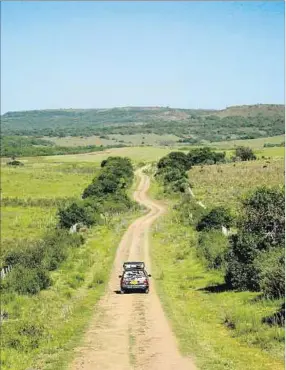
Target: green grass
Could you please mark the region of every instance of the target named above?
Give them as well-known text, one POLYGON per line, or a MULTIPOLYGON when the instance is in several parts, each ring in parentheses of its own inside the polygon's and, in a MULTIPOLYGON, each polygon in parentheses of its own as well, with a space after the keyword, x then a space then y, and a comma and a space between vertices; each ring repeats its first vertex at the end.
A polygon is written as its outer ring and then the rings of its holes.
POLYGON ((214 142, 209 144, 210 146, 222 149, 231 149, 237 146, 246 146, 250 147, 254 149, 262 149, 264 144, 267 143, 275 144, 279 144, 284 141, 285 141, 285 135, 277 135, 277 136, 261 138, 254 139, 236 140, 231 140, 218 142, 214 142))
POLYGON ((273 160, 261 160, 246 162, 241 162, 208 166, 194 166, 189 172, 189 178, 193 187, 193 191, 197 199, 205 204, 208 208, 220 205, 224 206, 237 207, 239 199, 242 195, 258 186, 267 185, 277 185, 284 184, 284 159, 273 160))
POLYGON ((3 246, 2 251, 3 253, 5 250, 5 242, 8 241, 12 242, 13 240, 22 239, 37 239, 42 237, 47 228, 55 226, 56 222, 56 217, 55 217, 57 210, 56 208, 48 207, 43 208, 41 207, 21 207, 1 206, 1 234, 3 246))
POLYGON ((164 309, 171 322, 174 331, 179 341, 180 349, 184 355, 192 356, 201 370, 219 370, 223 369, 236 370, 264 370, 283 369, 284 349, 284 332, 282 328, 272 327, 261 323, 261 319, 269 314, 274 313, 281 303, 280 301, 268 301, 257 299, 258 293, 242 292, 238 293, 229 291, 217 293, 211 293, 201 289, 211 286, 220 286, 223 282, 222 274, 217 271, 206 272, 201 262, 197 259, 195 251, 196 233, 189 227, 178 225, 169 215, 158 221, 153 228, 152 247, 151 252, 153 264, 152 269, 159 295, 163 304, 164 309))
POLYGON ((58 198, 79 196, 85 187, 89 184, 96 173, 97 169, 97 165, 87 167, 57 163, 47 163, 41 160, 41 158, 35 158, 32 162, 32 160, 24 162, 26 166, 19 168, 10 168, 3 163, 1 167, 1 175, 2 197, 33 198, 58 198))
POLYGON ((64 162, 92 162, 98 164, 109 156, 126 156, 131 158, 135 162, 139 162, 146 161, 144 162, 156 161, 167 154, 173 150, 167 148, 153 147, 145 147, 134 147, 114 148, 106 150, 102 152, 96 152, 87 154, 56 156, 50 156, 43 159, 46 162, 57 162, 55 161, 64 162))
POLYGON ((94 306, 105 290, 117 246, 125 230, 132 220, 140 214, 128 213, 123 220, 119 218, 113 220, 112 224, 108 226, 95 227, 88 233, 88 241, 81 247, 73 250, 60 269, 52 274, 53 283, 52 287, 33 297, 13 295, 6 294, 1 297, 1 309, 9 313, 9 320, 3 324, 2 333, 3 344, 9 342, 10 346, 2 346, 2 369, 24 370, 28 368, 47 369, 64 369, 71 360, 73 347, 78 346, 87 325, 94 312, 94 306), (26 322, 37 328, 43 329, 43 333, 33 340, 33 335, 22 335, 17 334, 26 322), (37 342, 34 349, 33 345, 36 338, 37 342), (22 344, 24 349, 19 349, 22 344))
POLYGON ((55 137, 54 138, 44 137, 43 139, 52 141, 59 146, 65 146, 70 147, 74 146, 101 145, 105 146, 109 145, 122 144, 129 146, 137 146, 142 144, 155 146, 169 144, 175 144, 181 138, 171 134, 170 135, 166 134, 161 135, 155 134, 142 134, 136 134, 130 135, 126 134, 122 135, 116 134, 104 135, 104 137, 96 136, 97 135, 86 137, 65 137, 61 138, 55 137))

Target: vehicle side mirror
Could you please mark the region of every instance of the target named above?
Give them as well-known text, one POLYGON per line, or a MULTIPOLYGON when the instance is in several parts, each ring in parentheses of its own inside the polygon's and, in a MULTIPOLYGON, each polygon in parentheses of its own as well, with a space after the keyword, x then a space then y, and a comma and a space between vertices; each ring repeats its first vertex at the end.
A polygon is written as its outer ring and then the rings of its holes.
POLYGON ((153 275, 149 274, 148 273, 148 277, 151 277, 153 275))
POLYGON ((117 277, 122 278, 122 275, 120 275, 117 277))

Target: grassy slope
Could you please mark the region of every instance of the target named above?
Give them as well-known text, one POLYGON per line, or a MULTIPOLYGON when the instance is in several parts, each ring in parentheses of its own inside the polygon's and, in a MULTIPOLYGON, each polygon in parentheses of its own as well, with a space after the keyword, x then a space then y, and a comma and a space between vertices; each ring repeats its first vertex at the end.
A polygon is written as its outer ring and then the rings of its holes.
POLYGON ((82 191, 84 187, 88 185, 96 172, 97 165, 92 166, 90 163, 89 167, 61 165, 60 163, 55 164, 42 162, 40 158, 35 158, 35 160, 25 161, 25 166, 18 168, 10 168, 4 165, 1 168, 2 197, 35 198, 44 198, 71 197, 79 195, 82 191))
POLYGON ((267 143, 275 144, 279 144, 285 141, 285 135, 278 135, 276 136, 263 138, 244 140, 233 140, 218 142, 214 142, 210 144, 211 146, 223 149, 230 149, 235 147, 236 146, 248 146, 254 149, 262 149, 264 144, 267 143))
MULTIPOLYGON (((8 135, 20 134, 25 135, 41 135, 53 137, 58 136, 72 135, 85 137, 92 135, 96 136, 117 135, 126 135, 126 140, 141 144, 143 140, 140 136, 149 134, 170 135, 181 137, 190 136, 200 140, 217 141, 230 139, 238 139, 247 137, 261 137, 284 134, 284 105, 255 105, 249 106, 231 107, 220 111, 181 109, 162 107, 151 107, 143 108, 137 107, 97 110, 93 109, 89 110, 45 110, 7 113, 1 117, 3 134, 8 135), (133 133, 137 136, 128 136, 133 133)), ((118 141, 125 140, 122 136, 118 141)), ((150 143, 155 138, 150 137, 150 143)))
POLYGON ((237 205, 240 196, 252 189, 261 185, 278 185, 284 183, 284 160, 280 159, 276 160, 262 160, 247 162, 242 162, 212 166, 194 167, 189 171, 189 177, 190 181, 193 186, 193 190, 197 200, 201 200, 208 207, 220 205, 228 206, 233 206, 237 205))
POLYGON ((148 162, 152 161, 156 161, 171 151, 171 149, 162 148, 158 147, 127 147, 123 148, 116 148, 100 152, 86 154, 76 155, 53 156, 42 158, 46 162, 53 162, 57 161, 68 162, 91 162, 99 164, 102 160, 109 156, 125 156, 129 157, 136 163, 143 161, 148 162))
MULTIPOLYGON (((255 370, 282 369, 284 356, 284 329, 261 324, 261 318, 273 313, 279 308, 281 301, 260 300, 258 293, 243 292, 219 291, 223 286, 223 277, 220 271, 206 271, 203 265, 196 257, 195 249, 197 233, 189 227, 178 224, 173 217, 174 213, 170 212, 167 216, 157 222, 153 229, 152 249, 153 273, 162 303, 180 343, 180 347, 183 353, 194 356, 200 369, 211 370, 229 369, 234 370, 248 369, 255 370), (211 286, 217 286, 217 292, 211 293, 204 289, 211 286)), ((261 162, 240 163, 238 168, 232 165, 212 166, 204 166, 204 172, 200 172, 200 167, 193 168, 190 172, 191 181, 195 184, 194 191, 196 196, 208 206, 213 206, 219 204, 230 204, 236 209, 238 202, 237 197, 244 191, 250 190, 260 184, 280 184, 284 182, 283 171, 284 162, 279 161, 272 163, 267 172, 259 170, 262 166, 261 162), (224 172, 217 172, 219 167, 224 172)), ((157 184, 153 183, 150 194, 162 199, 162 194, 159 190, 157 184)), ((171 206, 175 201, 165 200, 171 206)))
POLYGON ((142 144, 142 141, 146 145, 154 145, 152 146, 161 145, 165 142, 171 144, 175 144, 180 138, 174 135, 166 135, 146 134, 142 134, 127 135, 118 135, 114 134, 106 135, 106 138, 102 138, 98 136, 82 137, 72 137, 56 138, 58 137, 51 138, 45 137, 44 140, 49 140, 53 142, 59 146, 69 146, 67 147, 78 146, 95 145, 99 146, 101 145, 105 146, 109 145, 122 144, 130 146, 137 146, 142 144))

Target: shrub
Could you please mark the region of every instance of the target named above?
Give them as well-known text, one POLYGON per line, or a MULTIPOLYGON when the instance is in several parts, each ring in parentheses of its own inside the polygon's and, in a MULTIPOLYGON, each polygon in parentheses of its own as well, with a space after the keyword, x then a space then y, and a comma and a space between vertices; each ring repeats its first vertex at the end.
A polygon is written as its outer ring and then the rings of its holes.
POLYGON ((188 157, 185 153, 181 152, 171 152, 166 156, 160 159, 157 165, 158 169, 163 169, 168 167, 171 168, 179 168, 183 171, 185 171, 191 168, 188 157))
POLYGON ((241 219, 238 226, 245 232, 256 234, 259 241, 258 249, 266 249, 270 246, 279 245, 283 245, 285 242, 285 198, 284 189, 280 187, 269 188, 264 186, 257 189, 242 200, 242 212, 241 219))
POLYGON ((89 202, 77 201, 79 202, 74 202, 66 208, 59 209, 58 213, 59 221, 59 226, 62 228, 69 228, 73 225, 77 223, 82 223, 88 226, 90 226, 96 223, 98 219, 98 215, 95 212, 95 208, 89 202))
POLYGON ((19 244, 17 249, 12 249, 7 252, 4 258, 5 264, 14 266, 21 265, 26 268, 30 268, 32 269, 38 267, 41 263, 43 259, 45 254, 45 250, 44 243, 41 241, 31 242, 30 241, 19 244))
POLYGON ((282 266, 281 268, 282 260, 276 254, 275 250, 285 243, 285 231, 284 224, 285 220, 284 209, 284 193, 282 188, 269 188, 263 187, 257 189, 243 200, 242 207, 241 218, 238 223, 239 230, 237 235, 231 237, 230 249, 227 260, 227 266, 225 278, 226 282, 235 288, 242 290, 263 290, 266 295, 273 295, 280 294, 282 287, 281 280, 282 266), (273 275, 273 282, 271 283, 272 273, 273 275), (272 261, 270 269, 269 262, 272 261))
POLYGON ((254 235, 250 234, 244 234, 240 232, 236 235, 230 236, 230 247, 226 257, 226 268, 225 281, 227 285, 235 289, 242 290, 246 290, 259 291, 259 273, 258 269, 254 265, 254 261, 258 254, 256 246, 256 239, 254 235))
POLYGON ((219 269, 225 267, 225 259, 229 244, 228 242, 228 238, 221 233, 222 232, 215 230, 204 232, 200 233, 199 236, 197 248, 197 253, 198 257, 205 261, 208 268, 213 269, 219 269))
POLYGON ((192 166, 201 164, 205 164, 210 163, 208 164, 213 164, 221 162, 224 162, 225 158, 225 153, 223 152, 216 152, 211 149, 212 148, 206 147, 202 147, 204 148, 200 148, 192 149, 188 154, 189 165, 192 166))
POLYGON ((6 165, 11 166, 23 166, 25 165, 21 162, 16 160, 14 160, 6 163, 8 164, 6 165))
POLYGON ((45 289, 52 283, 50 279, 47 271, 42 268, 28 268, 21 265, 16 265, 8 275, 5 282, 9 290, 12 290, 20 294, 29 294, 33 295, 38 293, 40 290, 45 289))
POLYGON ((237 147, 235 151, 235 156, 239 158, 243 161, 256 160, 256 156, 254 154, 252 149, 248 147, 247 147, 239 146, 241 147, 237 147))
POLYGON ((260 289, 266 297, 271 299, 276 298, 280 298, 284 296, 285 288, 285 252, 283 247, 278 247, 266 252, 261 252, 257 259, 256 258, 255 264, 259 273, 259 279, 260 289))
POLYGON ((170 187, 173 192, 179 192, 184 193, 189 185, 188 180, 186 178, 182 178, 178 180, 171 183, 171 187, 170 187))
POLYGON ((90 197, 96 197, 101 198, 109 194, 114 194, 121 189, 129 187, 132 183, 134 177, 133 168, 131 162, 129 158, 115 157, 110 157, 105 160, 101 162, 101 166, 102 170, 99 176, 94 178, 92 182, 84 191, 82 197, 84 199, 90 197))
POLYGON ((169 183, 184 179, 185 177, 187 180, 187 176, 186 173, 179 168, 168 168, 167 172, 165 172, 163 177, 164 181, 164 185, 165 183, 166 185, 169 183))
POLYGON ((227 227, 228 229, 233 223, 233 217, 231 214, 230 210, 227 209, 223 207, 217 207, 213 209, 208 213, 202 216, 201 220, 198 223, 197 228, 196 226, 197 231, 207 230, 214 229, 219 229, 223 226, 227 227))

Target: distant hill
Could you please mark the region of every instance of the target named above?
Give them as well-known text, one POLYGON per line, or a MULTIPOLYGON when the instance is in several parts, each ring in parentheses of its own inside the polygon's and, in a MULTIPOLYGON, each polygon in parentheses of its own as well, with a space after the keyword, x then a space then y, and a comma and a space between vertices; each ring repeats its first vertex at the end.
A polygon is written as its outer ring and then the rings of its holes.
POLYGON ((125 135, 154 133, 160 135, 173 134, 181 138, 181 142, 197 143, 203 140, 216 141, 265 137, 284 134, 285 109, 284 105, 248 105, 228 107, 224 110, 178 109, 166 107, 128 107, 108 109, 71 109, 49 110, 39 110, 16 112, 9 112, 1 116, 1 127, 2 135, 18 135, 59 137, 70 136, 83 136, 117 134, 125 135))

